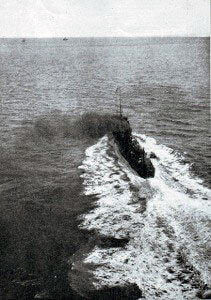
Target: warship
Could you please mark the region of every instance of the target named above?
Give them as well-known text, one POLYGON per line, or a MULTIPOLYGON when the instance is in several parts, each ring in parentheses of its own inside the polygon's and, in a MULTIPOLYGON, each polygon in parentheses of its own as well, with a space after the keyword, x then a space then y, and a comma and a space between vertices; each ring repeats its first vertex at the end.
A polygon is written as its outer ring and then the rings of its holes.
MULTIPOLYGON (((120 153, 125 159, 133 170, 142 178, 149 178, 155 176, 155 169, 150 159, 145 151, 145 149, 140 146, 136 138, 132 134, 132 129, 129 122, 128 118, 122 114, 122 107, 121 98, 122 97, 118 97, 119 107, 119 112, 117 116, 120 120, 122 126, 112 132, 113 137, 114 141, 117 145, 120 153)), ((119 96, 119 90, 117 87, 116 94, 119 96)))

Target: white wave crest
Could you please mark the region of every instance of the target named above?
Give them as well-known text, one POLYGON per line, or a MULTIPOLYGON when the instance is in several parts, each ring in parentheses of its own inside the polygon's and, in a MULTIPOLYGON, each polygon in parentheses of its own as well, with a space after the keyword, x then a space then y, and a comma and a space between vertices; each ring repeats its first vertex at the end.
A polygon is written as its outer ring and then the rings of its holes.
POLYGON ((118 153, 117 149, 109 141, 107 137, 103 137, 99 142, 86 150, 86 157, 81 167, 83 171, 84 186, 86 195, 97 195, 97 207, 87 215, 83 216, 82 228, 96 231, 99 235, 108 236, 120 239, 128 237, 129 243, 121 248, 114 248, 102 249, 97 247, 85 258, 85 263, 93 263, 97 265, 94 275, 98 281, 95 285, 99 288, 105 285, 120 285, 130 282, 138 285, 147 299, 191 299, 195 296, 196 290, 191 283, 191 271, 181 283, 181 277, 186 266, 180 263, 178 257, 181 252, 185 257, 187 264, 192 266, 203 283, 210 284, 211 272, 210 256, 211 242, 209 231, 211 224, 211 202, 200 199, 207 197, 210 191, 202 186, 200 180, 192 178, 189 171, 189 167, 180 163, 180 158, 169 148, 162 145, 157 145, 154 139, 139 134, 139 142, 145 149, 147 153, 154 152, 160 160, 153 160, 156 170, 155 178, 144 180, 135 174, 118 153), (189 183, 192 194, 186 189, 189 183), (170 177, 175 177, 177 182, 170 177))
POLYGON ((160 161, 159 163, 160 171, 163 171, 163 175, 168 182, 173 182, 174 188, 175 188, 181 191, 181 188, 184 192, 188 192, 192 196, 196 198, 200 198, 205 197, 203 198, 211 199, 211 191, 203 185, 203 180, 200 178, 193 175, 190 170, 191 165, 187 163, 183 155, 164 145, 159 145, 154 138, 144 135, 140 134, 134 134, 138 139, 140 145, 145 148, 146 152, 154 152, 160 161), (175 183, 178 182, 178 184, 175 183))

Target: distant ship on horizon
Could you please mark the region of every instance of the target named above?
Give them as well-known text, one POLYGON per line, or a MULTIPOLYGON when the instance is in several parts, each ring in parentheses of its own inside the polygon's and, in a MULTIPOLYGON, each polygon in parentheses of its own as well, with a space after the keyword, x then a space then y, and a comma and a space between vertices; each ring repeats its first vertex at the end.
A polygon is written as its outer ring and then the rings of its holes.
POLYGON ((65 37, 64 36, 63 41, 67 41, 69 39, 65 37))

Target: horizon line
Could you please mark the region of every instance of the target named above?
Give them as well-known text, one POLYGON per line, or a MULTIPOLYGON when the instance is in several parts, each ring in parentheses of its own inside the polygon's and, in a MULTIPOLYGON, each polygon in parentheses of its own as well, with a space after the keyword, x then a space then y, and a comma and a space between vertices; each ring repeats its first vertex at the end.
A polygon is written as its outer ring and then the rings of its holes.
POLYGON ((67 38, 71 39, 78 38, 157 38, 155 37, 159 38, 180 37, 187 37, 185 38, 192 37, 197 37, 201 38, 203 37, 210 38, 210 35, 155 35, 131 36, 69 36, 65 35, 63 36, 47 36, 43 37, 25 36, 0 36, 0 39, 4 38, 19 39, 27 39, 25 38, 32 39, 41 39, 60 38, 67 38))

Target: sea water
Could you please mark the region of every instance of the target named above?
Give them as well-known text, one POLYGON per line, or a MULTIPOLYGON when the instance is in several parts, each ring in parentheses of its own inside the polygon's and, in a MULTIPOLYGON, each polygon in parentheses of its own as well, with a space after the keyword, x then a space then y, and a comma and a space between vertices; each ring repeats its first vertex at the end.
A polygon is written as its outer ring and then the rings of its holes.
MULTIPOLYGON (((108 269, 99 268, 96 273, 99 285, 116 283, 117 277, 124 282, 136 282, 149 298, 156 297, 155 291, 160 291, 160 298, 167 293, 166 299, 175 299, 175 293, 188 298, 192 297, 190 285, 182 289, 179 280, 170 278, 167 282, 169 267, 174 268, 175 274, 181 271, 176 262, 178 254, 182 249, 189 262, 200 274, 200 278, 205 284, 210 284, 210 241, 208 233, 210 229, 210 173, 209 90, 209 38, 71 38, 66 41, 59 39, 26 39, 25 44, 19 39, 0 39, 0 77, 1 105, 0 126, 1 148, 1 202, 35 200, 37 193, 44 194, 48 204, 53 200, 51 190, 62 189, 63 193, 59 194, 60 205, 63 198, 73 205, 74 201, 80 201, 80 194, 70 194, 66 186, 81 186, 84 196, 97 195, 98 207, 82 218, 81 227, 98 230, 104 234, 119 236, 130 235, 130 242, 125 250, 104 250, 98 249, 87 257, 88 262, 99 259, 99 263, 107 263, 108 269), (152 150, 157 156, 159 160, 153 160, 156 170, 155 178, 143 181, 122 161, 115 147, 111 146, 107 137, 94 141, 84 141, 67 135, 69 121, 64 124, 64 119, 74 120, 86 111, 105 112, 117 112, 115 92, 118 86, 120 90, 124 114, 128 116, 135 136, 149 154, 152 150), (140 196, 146 200, 144 206, 139 200, 140 196), (171 257, 168 263, 164 263, 167 257, 171 257), (122 260, 127 260, 129 264, 123 264, 122 260)), ((80 215, 80 209, 75 208, 74 215, 80 215)))
POLYGON ((23 44, 20 39, 0 39, 0 52, 1 66, 0 70, 1 90, 1 136, 5 137, 6 131, 11 136, 11 128, 19 126, 23 120, 32 120, 38 116, 56 109, 77 115, 88 110, 93 111, 116 112, 115 89, 120 86, 124 114, 128 115, 132 126, 135 132, 153 137, 160 143, 170 147, 179 152, 186 155, 187 160, 193 165, 193 171, 205 180, 205 184, 210 184, 210 174, 209 105, 209 38, 77 38, 64 41, 60 39, 28 39, 23 44))

